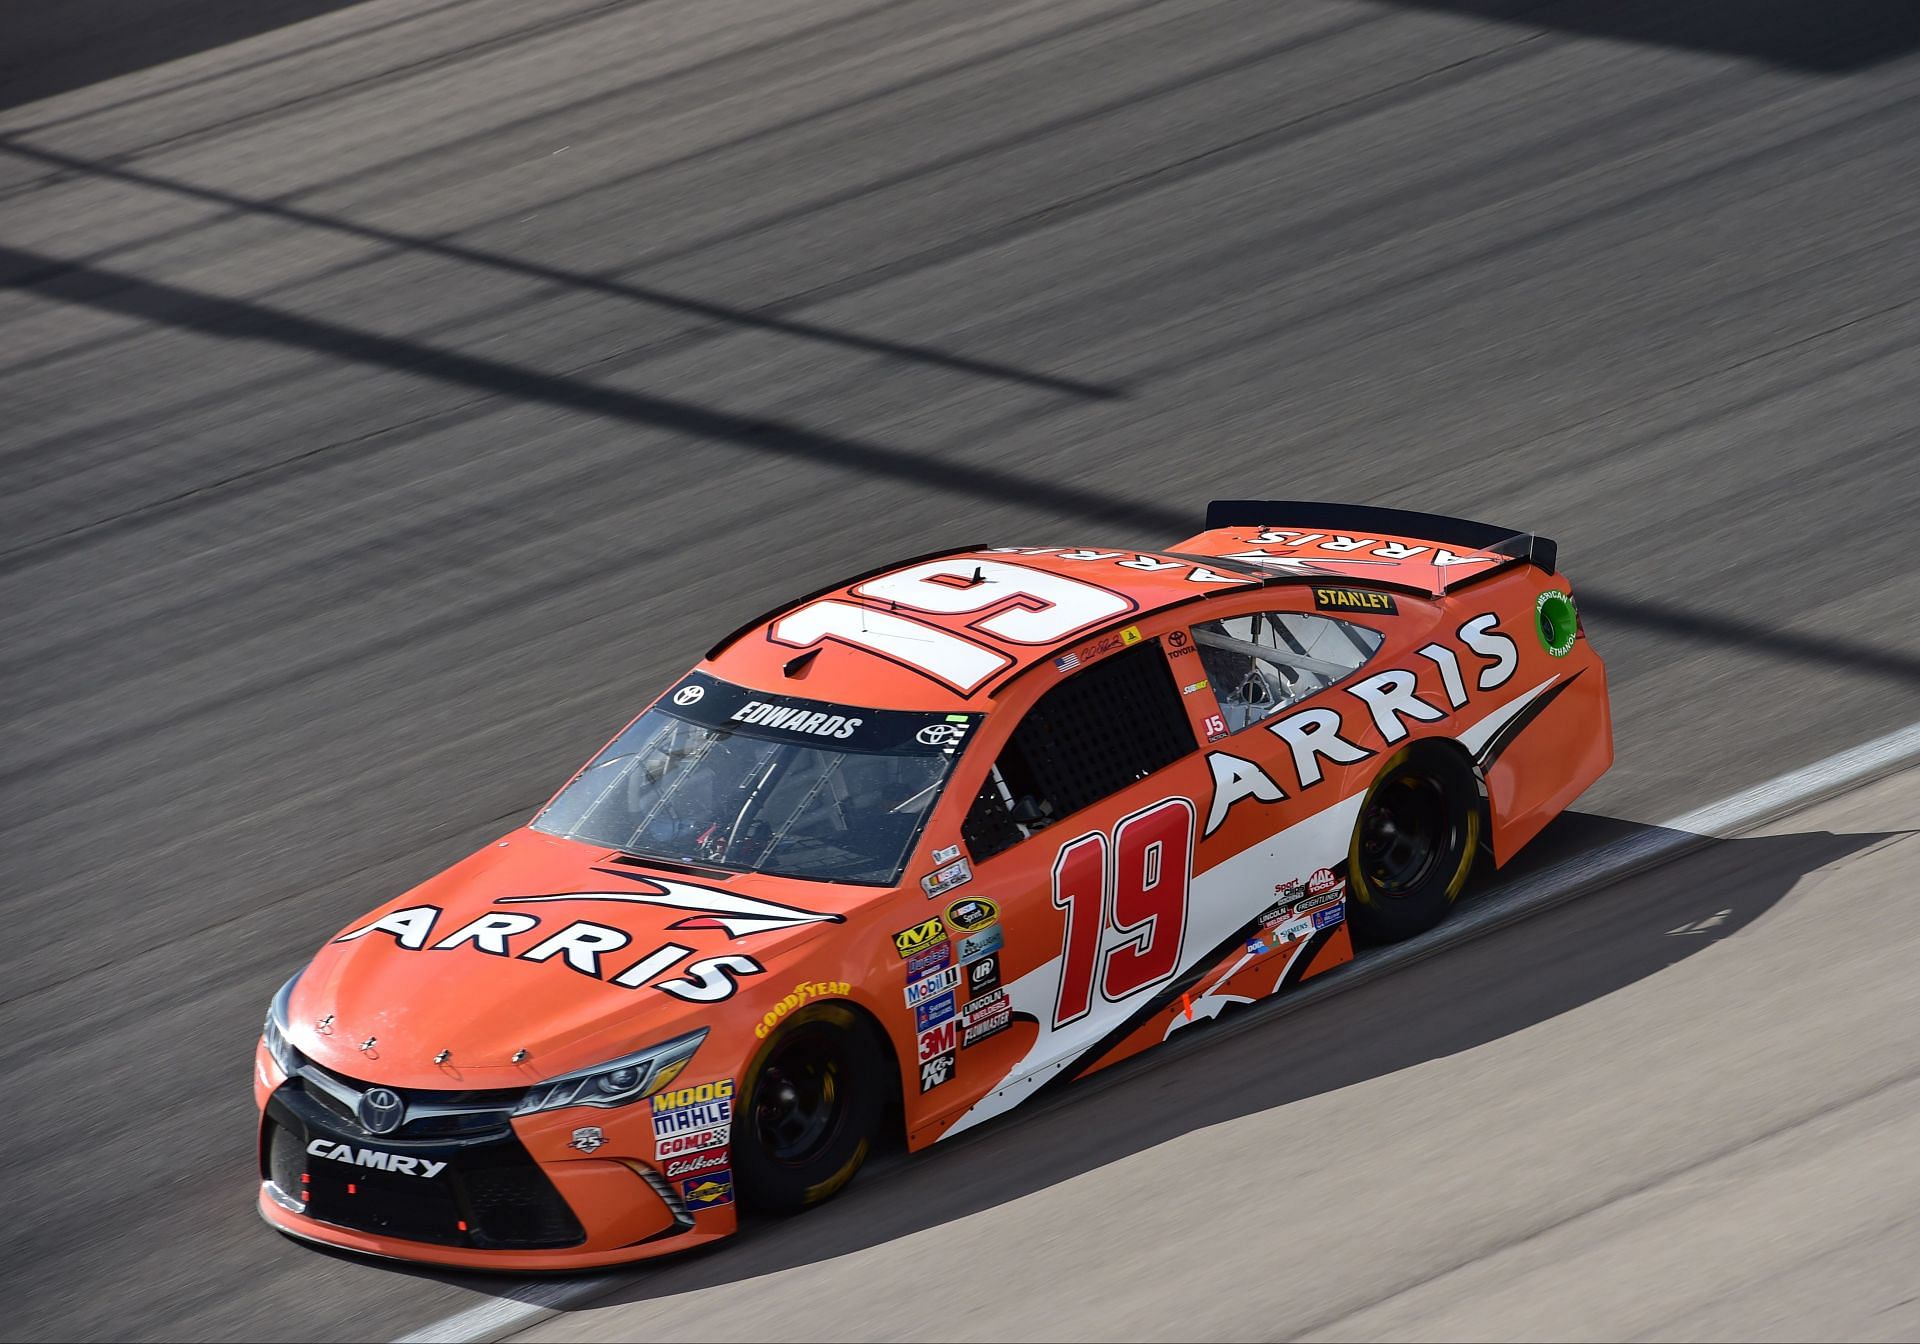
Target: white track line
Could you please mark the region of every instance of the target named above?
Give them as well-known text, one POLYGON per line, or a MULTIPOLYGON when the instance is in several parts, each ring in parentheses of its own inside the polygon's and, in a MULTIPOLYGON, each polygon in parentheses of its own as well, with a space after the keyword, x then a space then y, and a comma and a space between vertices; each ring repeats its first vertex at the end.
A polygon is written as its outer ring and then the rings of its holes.
MULTIPOLYGON (((1203 1030, 1181 1034, 1138 1059, 1137 1067, 1150 1067, 1185 1049, 1200 1049, 1421 958, 1551 908, 1584 893, 1677 858, 1720 837, 1747 830, 1920 761, 1920 723, 1916 723, 1603 846, 1574 855, 1472 902, 1430 935, 1374 951, 1291 992, 1203 1030)), ((497 1298, 451 1314, 403 1336, 395 1344, 471 1344, 502 1339, 572 1306, 586 1304, 636 1272, 506 1286, 497 1298)), ((1134 1069, 1122 1065, 1066 1091, 1050 1104, 1023 1108, 980 1132, 989 1141, 1011 1122, 1083 1100, 1131 1076, 1134 1069)))

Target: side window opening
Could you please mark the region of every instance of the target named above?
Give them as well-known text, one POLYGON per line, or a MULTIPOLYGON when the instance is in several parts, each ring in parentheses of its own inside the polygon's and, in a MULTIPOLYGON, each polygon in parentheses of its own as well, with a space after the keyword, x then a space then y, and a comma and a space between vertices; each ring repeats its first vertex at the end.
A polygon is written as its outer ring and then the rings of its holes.
POLYGON ((1377 652, 1385 636, 1367 627, 1325 616, 1291 611, 1256 613, 1197 624, 1193 629, 1195 643, 1229 732, 1234 732, 1323 691, 1353 674, 1377 652))
POLYGON ((1094 664, 1052 688, 1028 711, 989 772, 962 826, 963 836, 975 861, 995 855, 1063 818, 1105 798, 1188 754, 1197 747, 1179 693, 1158 640, 1152 638, 1094 664))

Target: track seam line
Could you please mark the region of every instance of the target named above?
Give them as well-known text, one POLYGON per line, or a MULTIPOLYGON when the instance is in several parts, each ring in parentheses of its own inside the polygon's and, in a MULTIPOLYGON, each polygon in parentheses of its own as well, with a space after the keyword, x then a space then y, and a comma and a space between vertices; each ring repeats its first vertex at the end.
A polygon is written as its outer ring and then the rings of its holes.
MULTIPOLYGON (((1088 1098, 1186 1051, 1202 1049, 1369 981, 1392 970, 1554 908, 1573 899, 1757 827, 1920 762, 1920 721, 1793 770, 1624 838, 1569 857, 1493 893, 1485 901, 1466 908, 1429 935, 1378 950, 1312 980, 1277 999, 1258 1004, 1183 1041, 1179 1036, 1138 1057, 1067 1089, 1050 1103, 1020 1108, 953 1141, 953 1148, 980 1142, 1014 1125, 1088 1098)), ((626 1274, 518 1286, 506 1296, 457 1311, 399 1337, 394 1344, 490 1344, 592 1300, 631 1276, 626 1274)))

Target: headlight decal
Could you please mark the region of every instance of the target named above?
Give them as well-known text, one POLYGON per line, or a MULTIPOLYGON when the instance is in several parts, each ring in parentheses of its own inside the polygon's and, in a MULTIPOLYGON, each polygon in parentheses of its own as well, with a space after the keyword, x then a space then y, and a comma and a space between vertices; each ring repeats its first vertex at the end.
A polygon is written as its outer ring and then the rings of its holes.
POLYGON ((705 1027, 653 1047, 589 1069, 578 1071, 532 1086, 515 1109, 517 1116, 577 1106, 614 1108, 654 1094, 675 1080, 708 1034, 705 1027))

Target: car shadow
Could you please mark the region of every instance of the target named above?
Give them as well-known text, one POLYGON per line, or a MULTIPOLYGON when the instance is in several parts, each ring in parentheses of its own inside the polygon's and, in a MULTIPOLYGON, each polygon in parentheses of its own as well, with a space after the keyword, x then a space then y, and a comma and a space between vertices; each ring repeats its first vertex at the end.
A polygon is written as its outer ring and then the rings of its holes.
MULTIPOLYGON (((738 1237, 712 1248, 635 1267, 580 1289, 594 1306, 631 1303, 735 1282, 852 1253, 1005 1204, 1202 1128, 1296 1102, 1484 1045, 1614 993, 1736 934, 1772 910, 1808 874, 1881 843, 1887 835, 1812 832, 1712 841, 1677 859, 1461 943, 1430 934, 1436 953, 1375 977, 1351 973, 1351 989, 1318 993, 1298 1007, 1274 1000, 1177 1036, 1172 1044, 1069 1086, 1054 1097, 918 1154, 885 1153, 838 1199, 797 1219, 749 1219, 738 1237)), ((1577 813, 1564 815, 1517 861, 1466 899, 1484 903, 1543 866, 1598 846, 1660 839, 1658 828, 1577 813)), ((487 1277, 410 1268, 399 1271, 508 1300, 588 1304, 523 1277, 487 1277)))
POLYGON ((1920 47, 1920 10, 1907 0, 1715 0, 1677 5, 1670 0, 1441 0, 1393 0, 1401 6, 1635 44, 1719 53, 1817 74, 1839 75, 1899 59, 1920 47))

